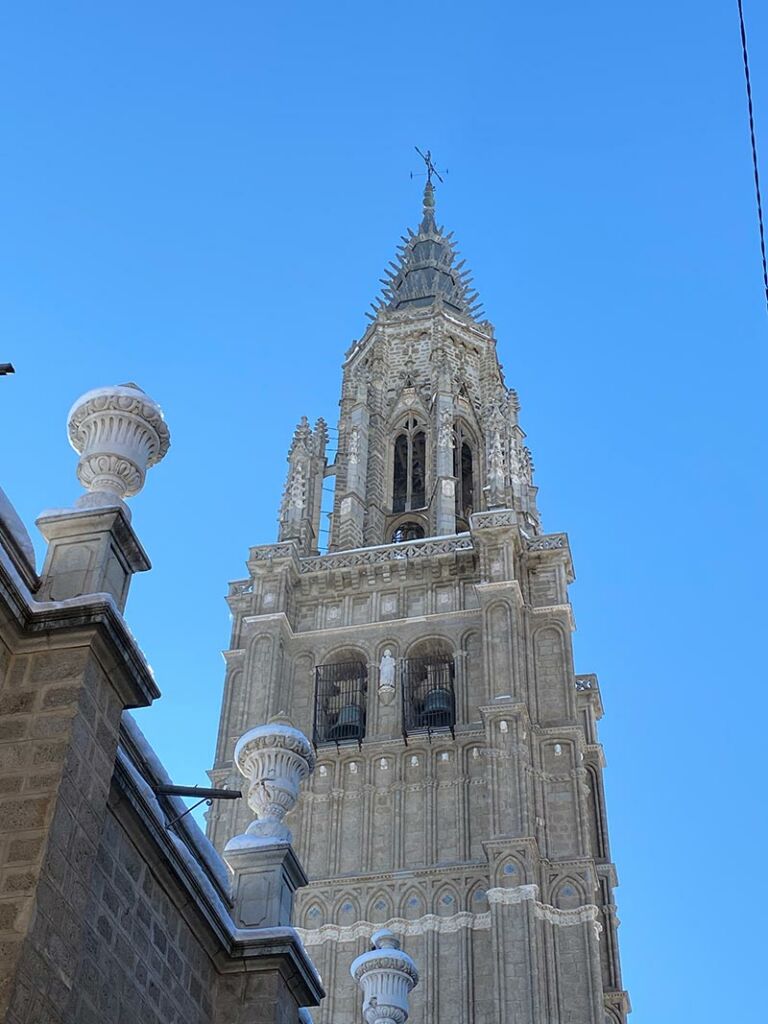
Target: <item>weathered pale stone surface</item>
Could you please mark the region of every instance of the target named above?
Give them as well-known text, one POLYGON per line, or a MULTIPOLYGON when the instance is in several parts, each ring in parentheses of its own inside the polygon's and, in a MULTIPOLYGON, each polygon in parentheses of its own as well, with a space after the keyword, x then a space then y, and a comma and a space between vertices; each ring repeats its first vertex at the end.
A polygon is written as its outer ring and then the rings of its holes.
POLYGON ((418 972, 412 958, 401 950, 399 940, 390 929, 378 929, 371 937, 371 949, 354 960, 350 968, 350 973, 362 991, 362 1011, 366 1024, 405 1024, 409 1017, 409 994, 418 982, 418 972))
MULTIPOLYGON (((412 1019, 445 1024, 550 1023, 601 1024, 624 1021, 629 1003, 621 987, 613 893, 615 875, 608 846, 597 723, 602 711, 596 678, 575 675, 568 585, 574 578, 567 536, 542 532, 530 457, 519 422, 517 395, 504 384, 492 326, 472 313, 452 276, 453 256, 428 204, 420 230, 410 237, 371 325, 345 356, 335 461, 325 461, 325 423, 315 431, 303 420, 293 439, 278 542, 250 549, 246 577, 232 584, 228 598, 233 617, 213 778, 217 784, 236 785, 235 745, 242 732, 280 712, 308 735, 334 697, 326 666, 354 664, 361 684, 337 709, 338 721, 364 724, 362 743, 317 734, 317 769, 287 819, 311 883, 297 894, 297 921, 330 993, 315 1017, 319 1024, 353 1024, 356 993, 347 969, 374 928, 385 926, 406 939, 424 979, 412 995, 412 1019), (440 649, 452 662, 454 728, 411 729, 404 743, 404 685, 413 659, 440 649), (329 552, 320 554, 318 489, 329 474, 336 477, 329 552), (423 431, 423 479, 400 493, 396 468, 422 458, 411 439, 423 431), (468 481, 461 454, 472 462, 471 501, 467 502, 468 481), (421 507, 405 506, 424 483, 421 507)), ((208 832, 219 849, 248 825, 246 807, 213 807, 208 832)))
POLYGON ((76 401, 70 411, 68 421, 69 440, 80 456, 77 472, 79 481, 90 494, 80 502, 85 508, 103 504, 110 505, 141 490, 147 469, 161 460, 169 449, 170 435, 159 406, 134 383, 92 389, 76 401))

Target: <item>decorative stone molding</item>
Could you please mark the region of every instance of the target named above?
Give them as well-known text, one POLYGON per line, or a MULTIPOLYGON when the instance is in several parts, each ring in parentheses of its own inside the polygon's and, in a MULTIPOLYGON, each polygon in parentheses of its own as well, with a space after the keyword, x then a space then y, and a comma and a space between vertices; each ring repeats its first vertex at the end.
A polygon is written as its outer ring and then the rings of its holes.
POLYGON ((509 888, 493 888, 488 890, 486 895, 490 904, 510 905, 528 901, 532 903, 534 913, 537 918, 557 926, 571 926, 589 922, 593 924, 596 938, 599 938, 602 927, 599 921, 599 908, 595 905, 587 904, 571 909, 560 909, 548 904, 541 903, 538 899, 538 885, 530 884, 509 888))
POLYGON ((147 469, 160 461, 167 453, 170 443, 170 435, 160 407, 136 385, 130 384, 94 389, 81 396, 69 412, 68 429, 70 443, 80 455, 77 471, 78 479, 90 494, 80 499, 77 505, 88 507, 114 503, 137 493, 143 486, 147 469))
MULTIPOLYGON (((554 925, 566 927, 591 922, 594 926, 596 937, 603 930, 599 922, 599 908, 595 905, 588 904, 572 909, 564 910, 538 901, 539 889, 535 883, 506 888, 491 888, 486 891, 486 897, 490 905, 518 905, 530 901, 535 917, 554 925)), ((486 930, 491 928, 491 912, 460 911, 452 915, 442 916, 427 914, 415 919, 391 918, 382 926, 403 936, 419 936, 428 932, 446 934, 455 933, 463 929, 486 930)), ((378 926, 368 921, 359 921, 349 925, 326 924, 316 929, 297 929, 305 946, 319 946, 328 941, 337 942, 354 941, 365 936, 378 926)))
POLYGON ((507 888, 492 888, 487 891, 486 896, 490 904, 502 904, 506 905, 517 904, 527 901, 536 901, 538 897, 538 886, 535 884, 526 884, 507 888))
POLYGON ((598 685, 597 678, 594 674, 590 674, 586 675, 580 675, 575 677, 575 687, 578 692, 582 692, 599 689, 598 685))
POLYGON ((254 590, 253 580, 247 580, 230 583, 228 596, 241 596, 253 594, 254 590))
POLYGON ((292 558, 296 550, 295 545, 292 541, 288 541, 271 545, 265 545, 251 548, 249 554, 249 561, 267 561, 276 558, 292 558))
POLYGON ((293 835, 282 820, 297 802, 300 782, 314 772, 315 758, 311 745, 303 733, 287 724, 274 722, 251 729, 242 736, 235 747, 234 760, 239 770, 249 781, 247 801, 257 817, 248 827, 244 836, 233 837, 226 846, 227 850, 256 845, 261 841, 290 843, 293 835))
POLYGON ((351 965, 350 973, 363 991, 362 1011, 366 1024, 405 1024, 409 1016, 409 994, 418 982, 419 977, 414 960, 400 949, 400 942, 391 930, 382 929, 375 932, 371 939, 373 949, 356 958, 351 965))
POLYGON ((480 513, 473 513, 471 520, 472 529, 478 530, 488 528, 512 526, 517 525, 517 515, 514 510, 509 509, 480 513))
MULTIPOLYGON (((451 916, 424 915, 416 919, 392 918, 386 922, 386 927, 404 936, 416 936, 431 932, 448 934, 457 932, 465 928, 476 930, 490 929, 491 923, 490 912, 479 914, 467 911, 462 911, 451 916)), ((377 926, 367 921, 361 921, 349 926, 326 924, 317 929, 297 929, 305 945, 310 946, 320 945, 327 941, 344 942, 356 940, 370 933, 371 929, 377 926)))
POLYGON ((300 559, 300 570, 302 574, 409 559, 426 558, 436 555, 474 551, 471 537, 467 534, 459 534, 454 537, 416 541, 408 541, 397 544, 358 549, 325 555, 304 557, 300 559))
POLYGON ((528 552, 534 552, 567 549, 568 547, 567 535, 563 533, 542 536, 534 538, 528 541, 527 548, 528 552))

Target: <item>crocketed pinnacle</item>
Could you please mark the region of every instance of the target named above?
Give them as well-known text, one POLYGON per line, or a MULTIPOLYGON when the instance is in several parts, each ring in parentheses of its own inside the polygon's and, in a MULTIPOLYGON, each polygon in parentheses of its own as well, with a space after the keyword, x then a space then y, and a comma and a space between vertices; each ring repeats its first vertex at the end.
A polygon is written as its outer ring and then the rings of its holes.
POLYGON ((470 271, 463 268, 465 261, 456 262, 458 254, 452 241, 453 231, 446 235, 435 222, 435 189, 429 180, 424 190, 422 219, 416 234, 410 229, 398 248, 397 261, 391 261, 386 272, 387 277, 381 279, 383 287, 380 297, 372 304, 373 314, 366 314, 373 320, 381 309, 400 311, 430 306, 440 300, 447 308, 478 320, 483 310, 477 292, 472 289, 470 271))

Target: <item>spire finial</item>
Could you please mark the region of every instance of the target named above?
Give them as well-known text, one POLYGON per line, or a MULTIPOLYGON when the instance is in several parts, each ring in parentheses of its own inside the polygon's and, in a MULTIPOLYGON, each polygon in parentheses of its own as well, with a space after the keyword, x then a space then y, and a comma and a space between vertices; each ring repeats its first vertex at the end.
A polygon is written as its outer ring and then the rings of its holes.
POLYGON ((433 189, 431 180, 434 175, 442 184, 444 180, 438 171, 432 159, 431 151, 427 150, 425 154, 415 145, 416 151, 425 163, 427 176, 427 188, 433 189))

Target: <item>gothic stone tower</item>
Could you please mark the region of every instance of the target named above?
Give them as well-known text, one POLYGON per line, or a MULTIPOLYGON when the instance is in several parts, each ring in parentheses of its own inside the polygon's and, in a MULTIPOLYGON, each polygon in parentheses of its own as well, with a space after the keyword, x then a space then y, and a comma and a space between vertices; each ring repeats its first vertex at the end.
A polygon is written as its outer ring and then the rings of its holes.
MULTIPOLYGON (((413 995, 413 1019, 428 1024, 619 1024, 629 1009, 620 976, 613 891, 617 881, 608 846, 602 779, 603 758, 595 727, 603 711, 596 677, 574 674, 568 585, 574 574, 566 535, 542 533, 516 394, 504 385, 492 327, 480 314, 451 241, 434 219, 434 190, 428 182, 419 232, 405 236, 367 330, 345 355, 336 460, 326 459, 327 428, 302 420, 292 440, 278 543, 250 549, 247 579, 230 585, 233 625, 213 779, 217 785, 238 785, 232 761, 234 743, 245 730, 280 713, 314 738, 319 765, 292 818, 295 845, 312 881, 297 903, 297 925, 329 993, 317 1016, 321 1024, 351 1024, 359 1019, 358 1000, 348 968, 376 928, 385 925, 404 936, 424 979, 413 995), (322 488, 330 476, 336 479, 328 552, 319 553, 322 488)), ((248 808, 228 804, 210 813, 209 834, 219 849, 249 821, 248 808)))

